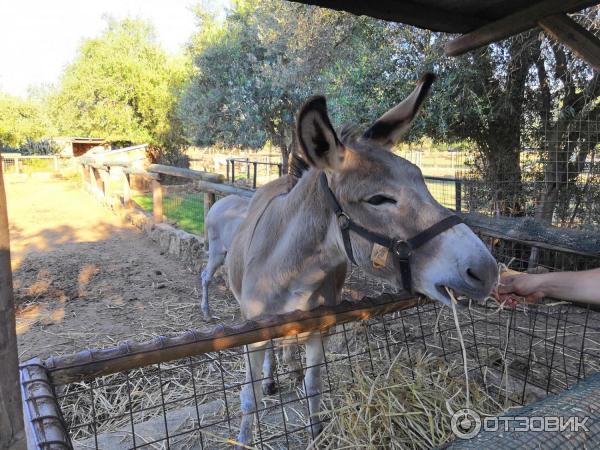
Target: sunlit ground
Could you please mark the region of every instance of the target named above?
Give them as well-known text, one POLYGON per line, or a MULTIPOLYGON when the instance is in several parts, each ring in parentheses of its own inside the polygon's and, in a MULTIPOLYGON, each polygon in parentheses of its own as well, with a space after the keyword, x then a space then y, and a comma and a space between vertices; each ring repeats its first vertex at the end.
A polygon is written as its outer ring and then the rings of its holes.
MULTIPOLYGON (((113 212, 103 206, 72 182, 27 179, 23 181, 7 175, 6 186, 11 236, 11 246, 19 352, 22 359, 37 355, 44 356, 83 350, 88 347, 110 346, 127 339, 145 340, 159 334, 166 334, 204 325, 199 308, 197 277, 179 261, 161 254, 159 247, 136 229, 122 222, 113 212)), ((232 321, 237 313, 236 303, 229 295, 221 279, 217 277, 212 294, 216 320, 232 321)))

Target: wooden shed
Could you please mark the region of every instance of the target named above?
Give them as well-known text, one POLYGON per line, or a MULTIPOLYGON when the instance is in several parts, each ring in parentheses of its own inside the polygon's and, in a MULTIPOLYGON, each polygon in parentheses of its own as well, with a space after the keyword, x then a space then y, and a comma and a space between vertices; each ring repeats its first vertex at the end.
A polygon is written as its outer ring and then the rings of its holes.
POLYGON ((78 157, 84 155, 90 150, 97 147, 103 147, 104 152, 110 150, 110 144, 106 142, 106 140, 102 138, 76 137, 55 137, 51 140, 61 149, 60 152, 61 156, 68 157, 78 157))

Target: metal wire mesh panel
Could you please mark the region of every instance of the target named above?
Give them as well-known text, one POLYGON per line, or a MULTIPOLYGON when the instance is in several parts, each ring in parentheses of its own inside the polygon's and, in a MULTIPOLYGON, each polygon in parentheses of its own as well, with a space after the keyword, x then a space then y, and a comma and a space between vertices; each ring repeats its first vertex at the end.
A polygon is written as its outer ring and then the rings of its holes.
MULTIPOLYGON (((325 357, 319 365, 321 373, 321 413, 311 411, 305 373, 315 367, 308 362, 303 345, 306 335, 265 342, 267 353, 272 355, 272 372, 265 368, 257 379, 245 380, 245 360, 256 348, 238 347, 183 358, 82 381, 53 386, 74 448, 227 448, 237 439, 242 415, 240 391, 252 381, 262 385, 266 394, 259 403, 251 448, 338 448, 349 445, 373 445, 385 448, 433 448, 454 440, 451 414, 467 405, 466 378, 468 374, 471 405, 482 414, 493 416, 514 405, 524 405, 559 392, 600 371, 600 349, 595 338, 600 331, 600 313, 565 302, 548 301, 507 311, 491 301, 481 305, 461 298, 457 313, 461 333, 455 326, 452 310, 434 303, 421 303, 417 307, 321 331, 325 357), (311 417, 322 423, 323 431, 317 436, 312 434, 311 417)), ((391 291, 391 287, 354 269, 345 283, 344 297, 353 301, 391 291)), ((499 260, 514 268, 522 268, 529 258, 531 247, 521 242, 490 240, 489 244, 499 260)), ((599 264, 597 258, 548 251, 539 255, 540 266, 553 269, 581 269, 599 264)))

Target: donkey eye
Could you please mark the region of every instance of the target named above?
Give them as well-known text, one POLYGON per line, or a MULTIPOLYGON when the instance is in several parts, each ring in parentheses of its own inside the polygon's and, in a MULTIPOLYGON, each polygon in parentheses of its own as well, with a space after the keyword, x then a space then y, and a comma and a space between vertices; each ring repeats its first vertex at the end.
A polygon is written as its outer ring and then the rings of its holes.
POLYGON ((380 205, 386 203, 392 204, 396 204, 396 200, 392 199, 394 198, 387 197, 383 195, 375 195, 373 196, 367 200, 368 203, 372 205, 380 205))

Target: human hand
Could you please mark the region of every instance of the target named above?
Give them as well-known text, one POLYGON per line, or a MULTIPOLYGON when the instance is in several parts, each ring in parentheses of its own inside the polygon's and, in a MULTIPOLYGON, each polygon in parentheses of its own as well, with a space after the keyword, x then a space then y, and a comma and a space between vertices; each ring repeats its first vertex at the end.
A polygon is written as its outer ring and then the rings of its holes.
POLYGON ((495 297, 500 302, 506 302, 508 306, 516 306, 517 303, 535 303, 546 296, 541 285, 539 278, 536 274, 516 274, 508 274, 501 276, 495 297))

